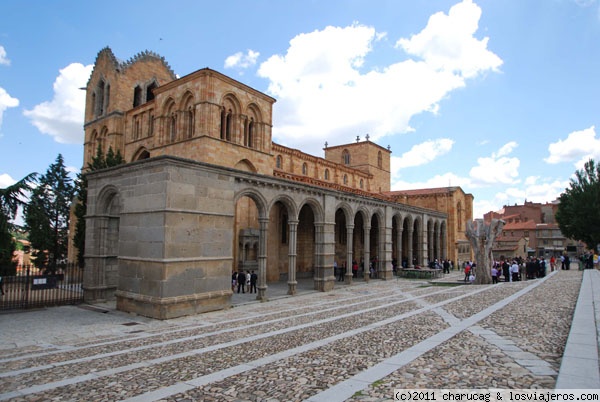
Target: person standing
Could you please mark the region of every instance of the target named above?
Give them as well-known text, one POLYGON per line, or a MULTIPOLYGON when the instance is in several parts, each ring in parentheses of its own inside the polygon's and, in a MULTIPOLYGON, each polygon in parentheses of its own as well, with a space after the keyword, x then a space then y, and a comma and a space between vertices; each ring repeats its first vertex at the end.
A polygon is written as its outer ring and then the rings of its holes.
POLYGON ((250 278, 250 293, 257 293, 257 289, 256 284, 257 286, 257 274, 253 271, 251 271, 250 278))
POLYGON ((497 284, 498 282, 498 272, 497 265, 495 262, 491 270, 492 282, 493 284, 497 284))
POLYGON ((471 266, 468 261, 465 265, 464 273, 465 275, 464 282, 467 283, 469 279, 471 268, 471 266))
POLYGON ((241 289, 242 293, 245 293, 245 289, 246 277, 245 273, 241 270, 240 270, 237 277, 237 293, 239 294, 241 289))
POLYGON ((450 264, 448 260, 446 258, 443 263, 443 272, 449 274, 450 272, 450 264))
POLYGON ((514 260, 511 266, 510 270, 511 276, 511 280, 509 281, 514 282, 519 281, 519 265, 516 260, 514 260))

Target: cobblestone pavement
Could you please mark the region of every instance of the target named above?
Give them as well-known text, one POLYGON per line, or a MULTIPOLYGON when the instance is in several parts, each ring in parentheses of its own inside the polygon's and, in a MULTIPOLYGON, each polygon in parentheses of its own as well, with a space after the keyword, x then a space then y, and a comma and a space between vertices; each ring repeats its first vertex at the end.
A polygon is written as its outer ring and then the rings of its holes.
POLYGON ((403 279, 336 286, 334 291, 325 293, 311 292, 264 303, 253 303, 236 295, 237 305, 229 310, 165 321, 157 321, 116 311, 106 306, 67 306, 39 311, 0 315, 0 400, 25 401, 280 401, 322 400, 383 401, 392 400, 394 388, 554 388, 582 279, 582 270, 555 272, 543 279, 494 285, 459 285, 458 273, 451 274, 446 286, 433 286, 428 281, 403 279), (348 382, 361 376, 367 379, 367 385, 348 394, 348 382))

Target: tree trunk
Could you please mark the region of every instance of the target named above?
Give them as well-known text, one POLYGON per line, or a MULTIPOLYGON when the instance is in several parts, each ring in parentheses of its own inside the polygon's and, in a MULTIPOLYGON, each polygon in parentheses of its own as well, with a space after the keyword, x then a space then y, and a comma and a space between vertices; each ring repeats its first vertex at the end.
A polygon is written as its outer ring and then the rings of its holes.
POLYGON ((475 284, 488 284, 492 283, 491 272, 493 261, 492 249, 495 238, 500 234, 505 223, 503 220, 493 219, 489 225, 485 224, 481 218, 476 220, 467 222, 466 235, 475 253, 476 270, 475 271, 475 284))

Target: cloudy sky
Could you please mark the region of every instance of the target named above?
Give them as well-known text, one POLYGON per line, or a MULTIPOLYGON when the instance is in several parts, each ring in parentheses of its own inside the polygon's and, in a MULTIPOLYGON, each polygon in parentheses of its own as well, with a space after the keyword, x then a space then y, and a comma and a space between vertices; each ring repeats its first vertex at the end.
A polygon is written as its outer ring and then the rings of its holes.
POLYGON ((551 202, 568 186, 570 176, 590 158, 600 161, 600 4, 598 0, 413 0, 305 0, 170 1, 143 0, 90 2, 58 0, 50 2, 25 0, 0 2, 0 189, 33 172, 44 173, 60 152, 74 173, 82 166, 84 92, 78 88, 85 86, 98 52, 108 45, 119 59, 126 60, 147 49, 162 55, 180 78, 206 66, 217 70, 277 99, 274 109, 273 141, 322 157, 324 144, 337 145, 368 137, 392 151, 392 190, 458 186, 475 197, 474 218, 507 205, 526 201, 551 202))

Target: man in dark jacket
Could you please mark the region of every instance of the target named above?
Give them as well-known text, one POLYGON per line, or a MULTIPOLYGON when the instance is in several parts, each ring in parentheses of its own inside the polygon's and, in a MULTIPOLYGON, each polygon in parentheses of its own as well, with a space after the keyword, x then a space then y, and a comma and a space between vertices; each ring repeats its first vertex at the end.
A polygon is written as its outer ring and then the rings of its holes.
POLYGON ((240 288, 243 294, 245 292, 246 276, 244 272, 240 270, 238 274, 237 281, 238 286, 237 293, 240 293, 240 288))

